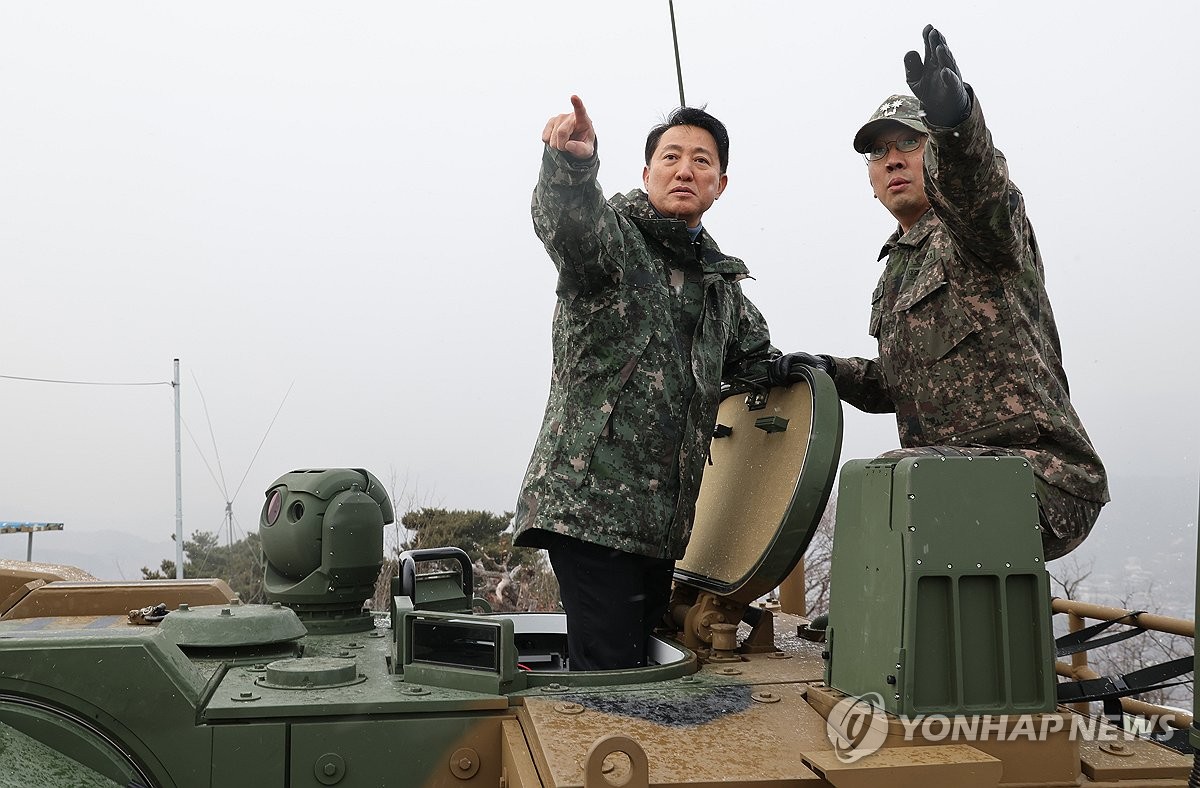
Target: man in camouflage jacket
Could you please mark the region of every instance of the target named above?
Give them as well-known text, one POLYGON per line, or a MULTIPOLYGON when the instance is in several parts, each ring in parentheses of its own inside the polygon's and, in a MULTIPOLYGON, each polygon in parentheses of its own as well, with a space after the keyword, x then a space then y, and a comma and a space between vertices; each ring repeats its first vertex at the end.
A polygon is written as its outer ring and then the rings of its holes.
POLYGON ((547 548, 559 582, 568 622, 568 647, 571 670, 590 670, 644 665, 647 638, 666 610, 674 561, 684 556, 724 378, 766 375, 768 360, 776 356, 763 318, 742 292, 739 281, 749 275, 744 262, 723 254, 699 221, 724 188, 729 144, 723 124, 701 110, 683 107, 649 134, 643 177, 645 188, 605 200, 598 184, 594 130, 581 101, 572 96, 573 112, 551 118, 543 135, 546 146, 532 205, 534 227, 558 271, 557 304, 553 320, 553 372, 548 403, 517 507, 515 544, 547 548))
POLYGON ((1045 556, 1049 560, 1069 553, 1088 535, 1108 494, 1105 470, 1070 402, 1057 330, 1044 284, 1043 264, 1021 193, 1009 179, 1006 160, 994 147, 977 98, 962 78, 941 34, 930 26, 924 29, 925 57, 910 51, 905 59, 907 81, 916 96, 889 96, 854 138, 854 149, 866 155, 873 192, 901 224, 880 253, 887 261, 872 300, 869 332, 878 339, 879 357, 870 359, 794 354, 776 362, 782 369, 798 361, 824 369, 834 377, 841 399, 868 413, 895 412, 902 449, 884 456, 1017 454, 1029 459, 1035 475, 1045 556))

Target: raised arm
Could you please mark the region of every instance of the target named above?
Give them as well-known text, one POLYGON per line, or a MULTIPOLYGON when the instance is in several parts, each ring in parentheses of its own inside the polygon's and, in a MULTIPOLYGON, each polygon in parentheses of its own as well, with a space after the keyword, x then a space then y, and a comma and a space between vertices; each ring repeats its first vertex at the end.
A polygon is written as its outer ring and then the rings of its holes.
POLYGON ((911 50, 904 58, 907 83, 921 103, 932 132, 935 160, 926 162, 926 191, 936 213, 946 226, 955 242, 991 266, 1019 268, 1029 246, 1029 232, 1022 195, 1009 180, 1006 159, 995 149, 973 90, 963 82, 958 65, 942 34, 928 24, 923 31, 925 56, 911 50))
POLYGON ((551 116, 543 129, 542 138, 546 145, 538 182, 533 194, 532 215, 535 231, 559 272, 558 293, 563 296, 599 290, 619 281, 623 265, 623 236, 615 213, 604 198, 597 180, 598 164, 595 129, 579 96, 571 96, 572 112, 551 116))

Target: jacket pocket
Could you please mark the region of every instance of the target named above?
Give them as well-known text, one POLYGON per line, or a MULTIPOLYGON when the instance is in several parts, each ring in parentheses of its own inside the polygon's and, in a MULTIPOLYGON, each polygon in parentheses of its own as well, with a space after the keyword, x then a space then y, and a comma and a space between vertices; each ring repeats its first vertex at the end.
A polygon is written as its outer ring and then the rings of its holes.
POLYGON ((869 335, 877 339, 879 338, 881 328, 883 308, 882 299, 884 288, 884 282, 881 280, 877 285, 871 297, 871 307, 868 331, 869 335))
POLYGON ((892 311, 899 314, 913 351, 928 366, 943 358, 980 327, 975 317, 958 296, 949 282, 942 259, 931 255, 925 262, 912 284, 901 293, 892 311))

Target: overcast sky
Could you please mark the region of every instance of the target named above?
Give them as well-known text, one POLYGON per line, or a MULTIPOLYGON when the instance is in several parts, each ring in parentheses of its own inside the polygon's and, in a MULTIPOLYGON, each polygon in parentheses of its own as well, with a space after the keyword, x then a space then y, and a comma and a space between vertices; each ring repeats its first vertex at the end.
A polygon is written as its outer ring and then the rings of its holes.
MULTIPOLYGON (((184 432, 184 531, 219 529, 228 489, 240 531, 255 529, 263 490, 280 474, 298 467, 365 466, 401 493, 398 502, 505 511, 513 507, 548 393, 554 273, 528 218, 544 122, 578 92, 598 127, 605 193, 639 187, 645 132, 678 102, 666 1, 317 3, 287 2, 0 3, 0 262, 4 267, 0 375, 101 382, 168 382, 173 358, 182 358, 183 417, 200 450, 184 432)), ((854 132, 886 94, 905 91, 902 59, 928 21, 942 29, 1021 187, 1040 242, 1076 407, 1110 471, 1114 498, 1147 473, 1177 477, 1189 484, 1193 523, 1200 437, 1196 407, 1197 198, 1188 181, 1200 168, 1194 34, 1200 19, 1195 3, 1038 2, 814 3, 678 0, 676 7, 687 99, 724 119, 732 135, 728 190, 704 222, 726 252, 745 258, 756 279, 745 284, 782 349, 873 356, 867 325, 878 250, 895 224, 870 194, 864 163, 849 145, 854 132)), ((69 534, 108 527, 166 541, 176 526, 171 387, 82 386, 0 379, 0 519, 63 521, 69 534)), ((896 445, 894 420, 847 409, 843 459, 870 456, 896 445)))

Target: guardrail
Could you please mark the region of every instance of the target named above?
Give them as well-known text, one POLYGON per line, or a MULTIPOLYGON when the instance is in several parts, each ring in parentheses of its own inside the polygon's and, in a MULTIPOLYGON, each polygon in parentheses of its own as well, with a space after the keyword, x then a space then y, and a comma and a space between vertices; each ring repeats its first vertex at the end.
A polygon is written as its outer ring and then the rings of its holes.
MULTIPOLYGON (((1118 608, 1066 599, 1056 598, 1052 600, 1053 613, 1068 615, 1068 631, 1075 632, 1085 628, 1087 619, 1102 621, 1114 620, 1132 627, 1195 639, 1195 621, 1148 613, 1136 613, 1118 608)), ((1191 726, 1193 719, 1192 715, 1170 708, 1131 698, 1123 698, 1119 701, 1124 712, 1129 715, 1162 719, 1175 729, 1186 729, 1191 726)), ((1055 667, 1057 675, 1076 680, 1088 680, 1102 677, 1088 665, 1088 653, 1084 651, 1070 655, 1071 662, 1056 661, 1055 667)), ((1072 704, 1079 713, 1089 714, 1088 703, 1072 704)))

